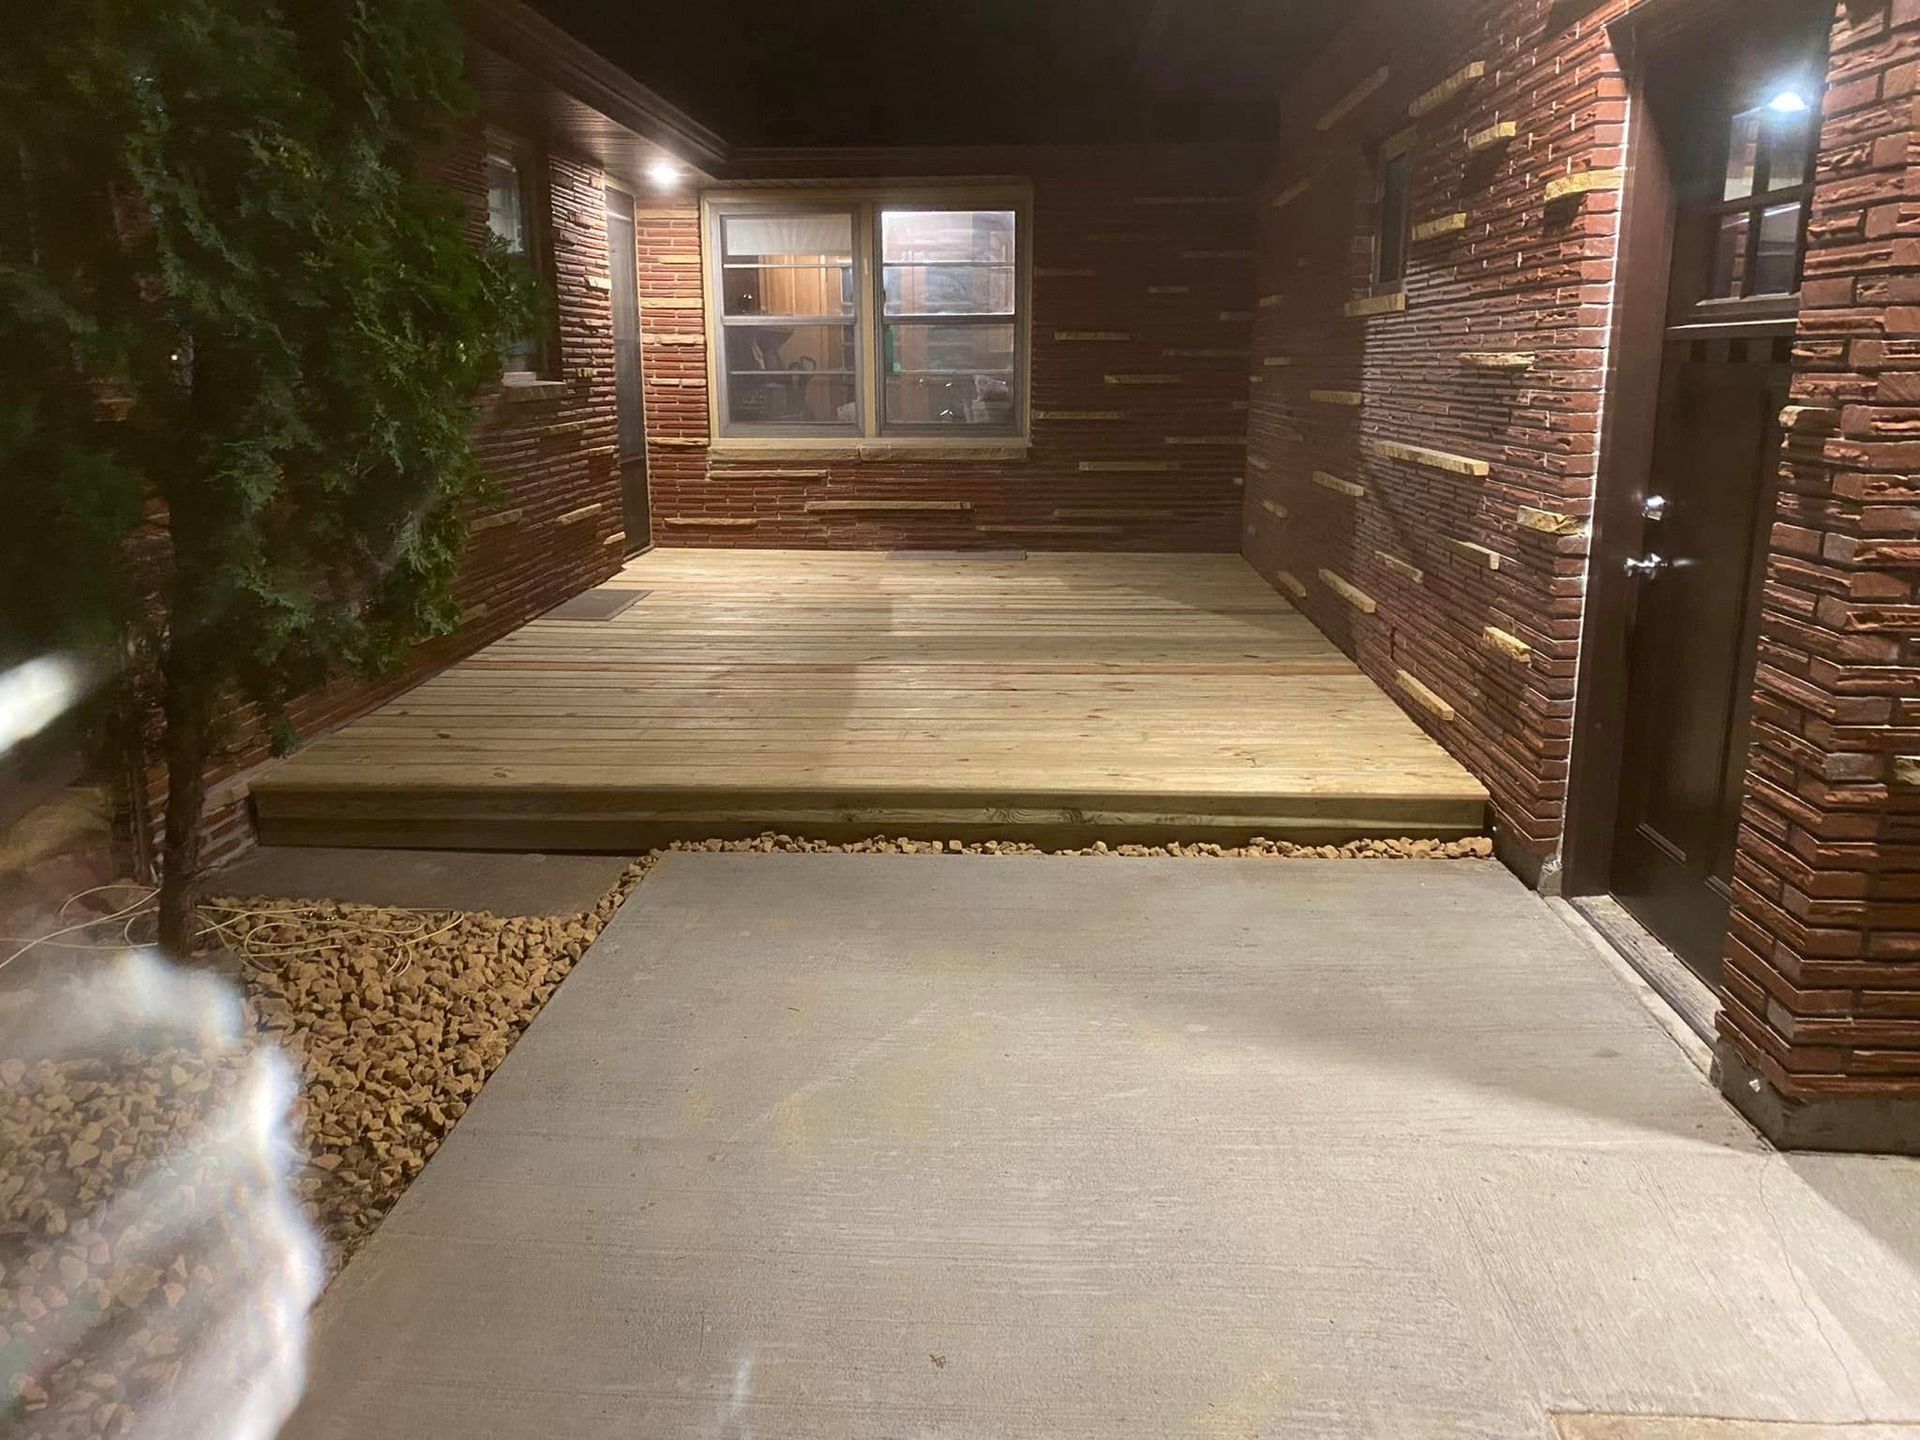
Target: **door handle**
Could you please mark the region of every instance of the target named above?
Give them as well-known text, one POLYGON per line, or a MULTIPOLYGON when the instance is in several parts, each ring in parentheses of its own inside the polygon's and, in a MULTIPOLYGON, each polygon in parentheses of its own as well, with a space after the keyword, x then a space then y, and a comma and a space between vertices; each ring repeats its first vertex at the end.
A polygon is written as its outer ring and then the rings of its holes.
POLYGON ((1625 559, 1624 566, 1627 575, 1642 578, 1650 578, 1667 568, 1671 562, 1656 553, 1646 556, 1625 559))

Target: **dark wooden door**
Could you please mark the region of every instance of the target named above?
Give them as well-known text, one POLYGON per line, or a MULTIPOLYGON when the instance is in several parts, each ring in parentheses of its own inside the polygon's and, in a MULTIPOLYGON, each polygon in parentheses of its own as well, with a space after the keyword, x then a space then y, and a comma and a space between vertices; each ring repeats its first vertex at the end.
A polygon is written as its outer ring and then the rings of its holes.
POLYGON ((1736 832, 1748 741, 1759 606, 1781 436, 1778 421, 1790 378, 1784 337, 1670 340, 1664 362, 1661 407, 1649 494, 1656 497, 1647 526, 1648 565, 1640 575, 1630 637, 1626 743, 1613 868, 1613 891, 1622 904, 1704 978, 1717 983, 1728 912, 1736 832))
POLYGON ((1644 79, 1645 116, 1659 154, 1638 204, 1670 217, 1664 324, 1626 364, 1657 367, 1659 382, 1643 479, 1638 552, 1610 551, 1604 563, 1626 568, 1615 597, 1626 635, 1615 690, 1621 763, 1611 813, 1607 884, 1619 902, 1709 983, 1719 982, 1731 898, 1738 818, 1747 767, 1764 571, 1777 494, 1781 411, 1787 402, 1832 0, 1742 0, 1663 12, 1693 26, 1663 43, 1644 79))

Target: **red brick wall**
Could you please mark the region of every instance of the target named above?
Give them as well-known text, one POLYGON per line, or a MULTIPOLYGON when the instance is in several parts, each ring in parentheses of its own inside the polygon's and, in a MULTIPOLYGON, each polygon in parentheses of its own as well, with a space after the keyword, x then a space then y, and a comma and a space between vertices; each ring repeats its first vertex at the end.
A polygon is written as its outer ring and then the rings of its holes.
MULTIPOLYGON (((1295 98, 1260 209, 1244 553, 1491 788, 1503 853, 1526 872, 1548 864, 1560 848, 1587 541, 1594 491, 1619 207, 1616 182, 1549 204, 1549 181, 1621 165, 1626 96, 1604 28, 1627 4, 1531 0, 1458 6, 1443 24, 1399 4, 1362 13, 1295 98), (1414 223, 1464 214, 1453 229, 1413 244, 1404 309, 1354 315, 1348 305, 1369 296, 1373 182, 1364 149, 1400 132, 1411 133, 1414 223), (1476 60, 1486 72, 1417 118, 1408 107, 1476 60), (1518 352, 1536 357, 1529 370, 1482 369, 1461 356, 1518 352), (1512 139, 1470 147, 1497 123, 1513 125, 1512 139), (1381 449, 1382 442, 1445 452, 1425 457, 1381 449)), ((1721 1027, 1732 1055, 1789 1099, 1920 1097, 1920 464, 1920 0, 1846 0, 1838 7, 1779 511, 1765 596, 1756 707, 1721 1027)))
POLYGON ((1782 1094, 1792 1098, 1920 1096, 1920 137, 1920 0, 1846 0, 1834 31, 1810 252, 1796 350, 1795 419, 1786 450, 1764 602, 1755 719, 1721 1022, 1723 1038, 1782 1094))
MULTIPOLYGON (((345 679, 293 704, 289 716, 298 734, 308 738, 353 718, 614 572, 622 559, 622 516, 617 458, 612 339, 602 177, 596 169, 556 155, 546 165, 556 304, 558 394, 538 396, 497 387, 476 406, 476 442, 483 465, 498 487, 498 496, 474 516, 474 531, 456 593, 464 618, 459 632, 422 645, 403 674, 375 685, 345 679)), ((244 776, 269 757, 265 733, 249 719, 211 773, 204 840, 212 864, 251 845, 244 776)), ((445 162, 444 179, 470 203, 470 232, 477 241, 486 229, 484 146, 477 137, 445 162)), ((155 766, 147 776, 149 803, 157 824, 166 789, 165 767, 155 766)))
MULTIPOLYGON (((667 545, 1204 550, 1235 549, 1244 448, 1250 281, 1249 168, 1240 154, 1186 156, 1177 164, 1146 151, 1116 165, 1105 152, 1036 152, 960 158, 968 173, 1033 177, 1032 450, 1024 460, 832 459, 787 451, 774 458, 710 452, 697 198, 645 211, 638 220, 654 539, 667 545), (957 500, 970 510, 861 515, 808 513, 809 500, 957 500)), ((927 158, 906 152, 883 157, 807 157, 808 176, 930 175, 927 158)))
POLYGON ((1365 12, 1312 71, 1295 97, 1259 212, 1253 384, 1243 550, 1250 559, 1489 787, 1502 852, 1531 874, 1556 852, 1563 817, 1577 642, 1602 397, 1617 193, 1600 191, 1549 207, 1544 189, 1553 179, 1621 164, 1625 93, 1600 23, 1624 7, 1603 4, 1574 24, 1552 0, 1457 5, 1447 26, 1421 25, 1402 4, 1365 12), (1370 296, 1374 182, 1368 147, 1408 131, 1414 224, 1465 213, 1460 229, 1412 244, 1403 311, 1355 316, 1348 304, 1370 296), (1481 477, 1370 450, 1383 443, 1435 449, 1486 466, 1481 477), (1408 113, 1415 100, 1478 60, 1487 72, 1416 119, 1408 113), (1462 355, 1528 351, 1538 358, 1526 372, 1475 368, 1462 355), (1514 138, 1473 150, 1468 137, 1509 122, 1514 138))

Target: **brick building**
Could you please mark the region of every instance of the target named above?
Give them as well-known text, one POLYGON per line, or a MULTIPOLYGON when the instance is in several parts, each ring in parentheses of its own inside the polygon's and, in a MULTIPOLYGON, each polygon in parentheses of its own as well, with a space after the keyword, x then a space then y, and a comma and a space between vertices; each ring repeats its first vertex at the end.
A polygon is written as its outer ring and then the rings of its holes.
MULTIPOLYGON (((501 504, 479 517, 462 593, 470 622, 391 687, 329 690, 296 713, 306 733, 321 731, 607 576, 642 545, 1239 551, 1492 792, 1497 851, 1529 884, 1610 903, 1672 948, 1718 996, 1722 1079, 1729 1096, 1782 1142, 1914 1148, 1920 1132, 1920 638, 1920 0, 1374 0, 1360 4, 1286 98, 1282 132, 1262 147, 734 152, 573 39, 506 2, 476 11, 476 65, 488 119, 448 172, 486 226, 512 167, 558 295, 557 328, 476 418, 501 504), (923 307, 913 287, 938 269, 970 272, 953 300, 923 307)), ((247 754, 217 801, 240 827, 247 754)))

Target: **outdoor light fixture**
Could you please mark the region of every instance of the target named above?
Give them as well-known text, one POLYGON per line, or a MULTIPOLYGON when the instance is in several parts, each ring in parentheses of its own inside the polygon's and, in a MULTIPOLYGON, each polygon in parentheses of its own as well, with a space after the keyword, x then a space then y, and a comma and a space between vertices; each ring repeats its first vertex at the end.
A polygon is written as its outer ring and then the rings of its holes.
POLYGON ((671 188, 679 182, 681 172, 679 168, 672 160, 663 158, 652 163, 648 168, 647 174, 651 182, 658 188, 671 188))
POLYGON ((1809 102, 1797 87, 1790 85, 1778 91, 1767 103, 1767 109, 1777 114, 1786 115, 1797 115, 1807 113, 1811 107, 1809 102))

